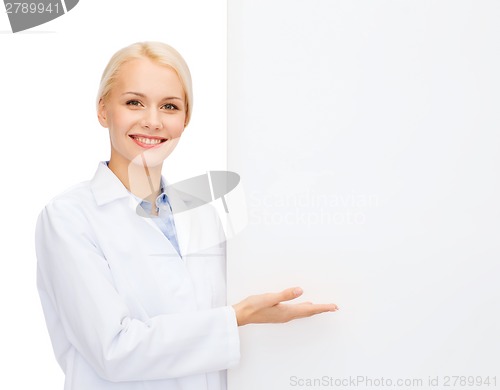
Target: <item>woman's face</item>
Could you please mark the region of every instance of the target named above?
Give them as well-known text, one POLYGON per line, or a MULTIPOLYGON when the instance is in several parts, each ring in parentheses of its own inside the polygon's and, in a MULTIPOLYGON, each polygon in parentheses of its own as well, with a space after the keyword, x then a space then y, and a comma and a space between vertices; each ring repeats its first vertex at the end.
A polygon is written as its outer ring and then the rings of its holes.
POLYGON ((107 98, 99 103, 98 117, 101 125, 109 129, 111 148, 110 164, 124 168, 132 163, 142 165, 144 159, 149 166, 161 165, 176 146, 185 127, 186 111, 185 93, 176 72, 171 68, 157 64, 148 59, 132 59, 120 67, 115 81, 107 98))

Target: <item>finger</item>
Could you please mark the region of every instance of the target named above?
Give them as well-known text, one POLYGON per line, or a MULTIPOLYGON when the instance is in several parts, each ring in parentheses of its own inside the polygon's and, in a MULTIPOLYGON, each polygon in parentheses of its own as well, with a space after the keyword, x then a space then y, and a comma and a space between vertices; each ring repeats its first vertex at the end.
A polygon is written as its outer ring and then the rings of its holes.
POLYGON ((336 311, 338 310, 338 306, 335 304, 314 304, 309 307, 312 310, 313 314, 317 314, 325 312, 331 312, 336 311))
MULTIPOLYGON (((305 301, 307 302, 301 302, 294 305, 300 306, 298 305, 304 305, 309 306, 313 305, 317 307, 321 307, 320 306, 324 309, 322 310, 330 311, 334 311, 338 310, 338 306, 335 304, 314 304, 314 303, 310 301, 305 301)), ((292 305, 287 305, 290 306, 292 305)))
POLYGON ((296 304, 299 305, 310 305, 308 306, 312 309, 316 309, 326 311, 334 311, 338 310, 338 306, 335 304, 315 304, 311 302, 304 302, 296 304))
POLYGON ((288 305, 291 310, 296 318, 308 317, 322 313, 329 312, 333 312, 338 310, 337 305, 333 304, 297 304, 295 305, 288 305))

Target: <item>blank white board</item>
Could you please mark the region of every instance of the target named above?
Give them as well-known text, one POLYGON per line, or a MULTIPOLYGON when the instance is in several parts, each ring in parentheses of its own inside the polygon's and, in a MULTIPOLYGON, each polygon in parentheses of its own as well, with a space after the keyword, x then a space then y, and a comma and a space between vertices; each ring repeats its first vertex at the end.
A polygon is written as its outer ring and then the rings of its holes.
POLYGON ((500 388, 499 286, 500 266, 500 22, 500 4, 496 1, 355 1, 242 0, 229 3, 228 169, 240 173, 247 197, 249 223, 243 232, 228 242, 228 266, 229 302, 235 302, 249 295, 299 285, 305 290, 303 300, 339 304, 340 311, 281 325, 251 325, 240 328, 242 362, 228 374, 230 390, 273 390, 321 388, 500 388))

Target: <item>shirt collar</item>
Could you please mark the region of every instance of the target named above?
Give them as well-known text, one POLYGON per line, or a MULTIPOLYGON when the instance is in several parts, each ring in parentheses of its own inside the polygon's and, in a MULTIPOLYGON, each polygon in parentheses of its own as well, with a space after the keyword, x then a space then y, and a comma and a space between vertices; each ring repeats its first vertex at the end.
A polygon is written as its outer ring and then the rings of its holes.
MULTIPOLYGON (((160 193, 155 200, 155 204, 157 211, 164 210, 168 208, 172 211, 172 207, 170 203, 169 198, 164 189, 165 187, 164 183, 164 179, 162 176, 161 182, 160 193)), ((139 198, 139 197, 132 193, 130 193, 141 206, 150 214, 152 206, 148 200, 139 198)))

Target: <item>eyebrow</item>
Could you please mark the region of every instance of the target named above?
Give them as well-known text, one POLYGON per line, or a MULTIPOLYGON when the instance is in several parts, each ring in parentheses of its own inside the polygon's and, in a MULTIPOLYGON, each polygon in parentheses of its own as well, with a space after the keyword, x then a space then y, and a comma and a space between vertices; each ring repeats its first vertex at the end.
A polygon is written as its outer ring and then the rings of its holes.
MULTIPOLYGON (((143 94, 138 92, 129 91, 122 94, 122 96, 124 95, 131 94, 139 96, 143 98, 146 98, 146 95, 143 94)), ((171 97, 166 97, 161 100, 173 100, 171 99, 181 100, 182 102, 183 99, 179 97, 173 96, 169 96, 171 97)))

